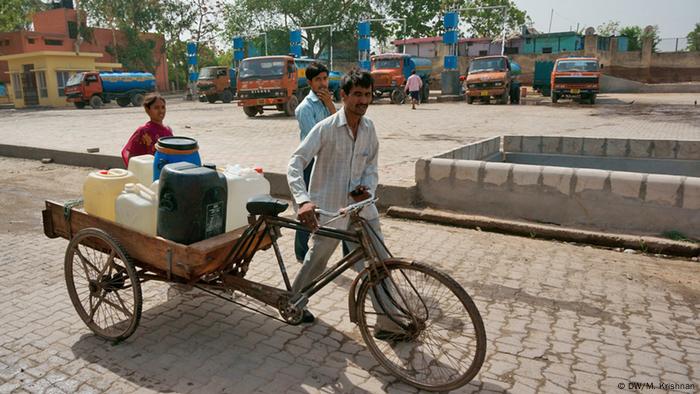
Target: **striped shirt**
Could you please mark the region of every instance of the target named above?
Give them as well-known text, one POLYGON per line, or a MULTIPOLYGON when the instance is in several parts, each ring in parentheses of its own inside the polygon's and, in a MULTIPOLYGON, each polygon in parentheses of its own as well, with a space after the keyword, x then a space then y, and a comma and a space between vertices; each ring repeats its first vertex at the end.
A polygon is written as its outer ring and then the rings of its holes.
MULTIPOLYGON (((361 118, 358 128, 357 137, 353 139, 352 132, 347 122, 344 107, 335 114, 319 122, 304 139, 293 154, 288 164, 287 179, 295 203, 299 204, 310 201, 316 204, 319 208, 329 211, 336 211, 354 202, 348 193, 360 185, 367 186, 371 195, 375 197, 378 183, 378 154, 379 144, 373 122, 365 116, 361 118), (308 193, 303 178, 303 170, 314 157, 316 158, 311 177, 308 193)), ((362 216, 368 219, 378 218, 377 208, 373 205, 363 210, 362 216)))

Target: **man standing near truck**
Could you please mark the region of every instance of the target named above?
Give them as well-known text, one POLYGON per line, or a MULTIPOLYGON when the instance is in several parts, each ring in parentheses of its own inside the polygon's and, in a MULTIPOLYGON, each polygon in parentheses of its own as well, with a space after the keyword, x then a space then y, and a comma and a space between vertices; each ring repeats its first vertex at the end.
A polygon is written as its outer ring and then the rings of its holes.
MULTIPOLYGON (((301 103, 296 108, 295 113, 300 129, 300 140, 303 141, 314 126, 318 123, 332 114, 336 113, 336 109, 333 103, 331 94, 328 88, 329 84, 328 80, 329 72, 327 68, 322 64, 317 62, 313 62, 305 69, 305 75, 311 90, 301 103)), ((295 238, 295 254, 298 262, 302 263, 308 250, 308 241, 310 236, 309 232, 297 231, 295 238)), ((311 174, 314 164, 313 157, 304 170, 303 179, 308 191, 311 174)))
POLYGON ((417 75, 415 69, 410 73, 411 74, 407 80, 406 85, 406 92, 410 94, 412 105, 412 109, 415 110, 416 108, 416 104, 420 102, 420 95, 421 89, 423 85, 422 79, 417 75))

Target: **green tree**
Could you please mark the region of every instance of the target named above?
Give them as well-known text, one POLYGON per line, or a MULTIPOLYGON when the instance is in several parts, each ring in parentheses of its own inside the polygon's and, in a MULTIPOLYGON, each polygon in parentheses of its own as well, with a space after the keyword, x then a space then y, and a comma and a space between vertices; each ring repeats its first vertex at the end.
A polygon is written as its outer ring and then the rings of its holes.
MULTIPOLYGON (((406 19, 406 37, 425 37, 436 36, 440 34, 443 26, 443 15, 448 6, 448 1, 444 0, 388 0, 386 6, 386 11, 389 16, 393 18, 402 18, 406 19)), ((398 37, 403 37, 403 25, 398 25, 390 30, 398 37)), ((454 5, 454 2, 449 2, 450 5, 454 5)))
MULTIPOLYGON (((379 1, 375 0, 328 0, 319 5, 305 0, 234 0, 224 6, 224 31, 223 36, 227 41, 238 35, 255 39, 257 44, 261 32, 274 31, 287 32, 280 35, 268 35, 268 48, 284 48, 283 54, 289 53, 289 31, 306 26, 334 24, 333 48, 346 45, 347 39, 355 34, 357 22, 362 19, 380 18, 379 1)), ((327 53, 331 42, 329 29, 320 29, 306 30, 302 31, 304 54, 318 58, 321 53, 327 53)), ((389 32, 383 26, 372 24, 373 38, 385 39, 389 32)), ((269 54, 276 54, 270 50, 269 54)))
POLYGON ((690 51, 700 51, 700 23, 696 23, 695 28, 694 30, 688 33, 687 37, 688 43, 687 50, 690 51))
POLYGON ((641 51, 641 37, 642 31, 641 27, 637 26, 626 26, 620 30, 619 35, 623 36, 628 38, 628 51, 641 51))
POLYGON ((650 39, 652 44, 652 51, 656 53, 657 47, 661 40, 658 25, 654 25, 652 26, 648 26, 643 29, 640 35, 640 42, 643 43, 646 39, 650 39))
POLYGON ((608 37, 611 36, 616 35, 618 31, 620 26, 620 22, 611 20, 600 25, 596 29, 596 33, 600 36, 608 37))
POLYGON ((9 32, 28 28, 31 24, 31 16, 33 13, 49 8, 46 4, 39 0, 2 0, 0 3, 0 32, 9 32))
MULTIPOLYGON (((461 12, 461 17, 469 26, 469 32, 477 37, 499 38, 503 32, 504 14, 502 9, 475 9, 461 12)), ((512 0, 474 0, 467 3, 469 8, 500 6, 507 6, 505 15, 506 33, 510 31, 519 31, 521 26, 531 21, 525 11, 519 9, 512 0)))

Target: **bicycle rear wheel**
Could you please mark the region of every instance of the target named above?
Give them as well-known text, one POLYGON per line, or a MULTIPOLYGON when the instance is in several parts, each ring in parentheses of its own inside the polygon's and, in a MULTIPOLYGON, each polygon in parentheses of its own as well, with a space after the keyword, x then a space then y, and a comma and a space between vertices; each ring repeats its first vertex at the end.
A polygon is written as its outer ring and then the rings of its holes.
POLYGON ((400 380, 419 388, 430 391, 448 391, 461 387, 473 379, 482 366, 486 351, 486 334, 482 319, 472 299, 460 285, 446 274, 420 263, 392 259, 384 261, 388 270, 379 269, 379 277, 363 280, 357 295, 357 322, 364 340, 377 361, 400 380), (380 325, 393 326, 390 331, 380 325))

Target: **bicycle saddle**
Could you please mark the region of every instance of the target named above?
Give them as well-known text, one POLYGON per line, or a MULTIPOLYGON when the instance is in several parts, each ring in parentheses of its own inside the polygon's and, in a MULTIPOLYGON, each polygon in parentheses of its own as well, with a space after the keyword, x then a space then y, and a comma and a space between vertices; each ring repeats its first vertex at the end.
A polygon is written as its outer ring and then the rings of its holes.
POLYGON ((276 216, 286 210, 289 204, 285 201, 274 198, 269 195, 259 195, 250 198, 246 204, 246 208, 251 215, 261 215, 276 216))

